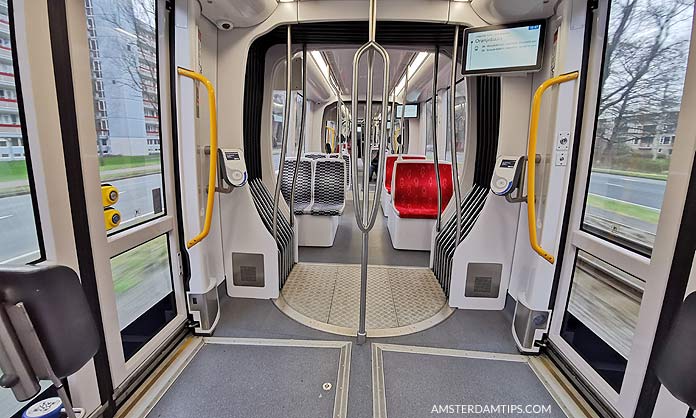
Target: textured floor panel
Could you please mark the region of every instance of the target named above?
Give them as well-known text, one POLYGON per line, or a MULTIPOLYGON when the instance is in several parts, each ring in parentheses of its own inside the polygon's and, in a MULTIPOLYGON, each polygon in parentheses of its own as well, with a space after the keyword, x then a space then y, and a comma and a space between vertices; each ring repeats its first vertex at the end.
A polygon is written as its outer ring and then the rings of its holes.
POLYGON ((566 416, 526 362, 516 362, 383 351, 384 384, 385 388, 387 417, 400 418, 418 418, 441 414, 461 415, 483 417, 534 417, 565 418, 566 416), (550 412, 530 413, 524 409, 516 412, 503 412, 511 406, 525 408, 529 405, 550 408, 550 412), (456 412, 460 408, 479 408, 479 412, 456 412), (449 412, 434 414, 434 407, 441 412, 444 406, 449 412))
POLYGON ((288 418, 331 417, 333 412, 340 354, 340 349, 206 344, 198 353, 151 412, 147 418, 233 417, 242 418, 260 416, 271 418, 288 418), (331 391, 323 391, 322 384, 329 382, 333 385, 331 391))
MULTIPOLYGON (((381 266, 368 266, 368 277, 366 317, 366 329, 383 329, 410 325, 432 317, 445 305, 446 299, 432 272, 426 268, 401 268, 381 266)), ((321 322, 343 327, 357 328, 359 319, 360 277, 360 265, 334 265, 299 263, 291 273, 282 292, 284 298, 289 306, 306 316, 321 322)))
POLYGON ((291 274, 302 277, 302 280, 288 280, 284 287, 284 294, 286 301, 298 311, 304 315, 314 318, 323 322, 329 321, 329 313, 334 292, 338 270, 337 266, 325 265, 315 265, 297 264, 291 274))

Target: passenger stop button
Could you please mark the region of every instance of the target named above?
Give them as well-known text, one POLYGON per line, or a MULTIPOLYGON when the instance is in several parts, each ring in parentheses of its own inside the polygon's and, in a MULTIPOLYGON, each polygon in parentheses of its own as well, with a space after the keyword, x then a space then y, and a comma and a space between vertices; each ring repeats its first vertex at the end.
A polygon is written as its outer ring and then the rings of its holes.
POLYGON ((507 185, 507 181, 503 178, 498 178, 496 181, 496 186, 501 189, 504 189, 507 185))

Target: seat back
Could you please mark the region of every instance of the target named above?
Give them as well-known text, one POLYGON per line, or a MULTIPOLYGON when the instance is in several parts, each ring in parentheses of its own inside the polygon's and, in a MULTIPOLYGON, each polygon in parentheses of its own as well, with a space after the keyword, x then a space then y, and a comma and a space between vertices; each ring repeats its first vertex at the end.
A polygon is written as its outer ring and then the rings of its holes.
POLYGON ((384 186, 388 194, 391 194, 391 190, 393 171, 395 162, 397 161, 399 157, 402 157, 402 160, 425 160, 426 157, 423 155, 419 155, 405 154, 400 156, 395 154, 391 154, 386 156, 385 165, 385 169, 384 186))
POLYGON ((314 152, 309 152, 311 153, 305 153, 303 157, 304 158, 310 159, 314 160, 327 157, 327 154, 314 152))
POLYGON ((315 205, 336 205, 341 206, 345 204, 345 188, 346 165, 344 159, 328 158, 315 160, 315 168, 313 201, 315 205))
MULTIPOLYGON (((394 165, 392 184, 392 199, 394 208, 399 217, 406 218, 424 218, 433 219, 437 217, 437 184, 434 163, 430 161, 410 160, 399 160, 394 165)), ((439 165, 442 196, 442 211, 446 207, 453 194, 451 164, 447 162, 440 162, 439 165)))
POLYGON ((75 373, 91 360, 98 350, 100 343, 97 326, 77 274, 66 266, 27 266, 23 267, 4 267, 0 269, 0 304, 6 307, 22 302, 53 371, 60 378, 64 378, 75 373))
MULTIPOLYGON (((302 157, 299 164, 298 176, 296 185, 294 205, 296 209, 301 211, 310 205, 312 201, 313 161, 302 157)), ((281 191, 286 202, 290 202, 292 186, 292 182, 296 163, 296 159, 290 158, 285 160, 284 168, 281 178, 281 191)))

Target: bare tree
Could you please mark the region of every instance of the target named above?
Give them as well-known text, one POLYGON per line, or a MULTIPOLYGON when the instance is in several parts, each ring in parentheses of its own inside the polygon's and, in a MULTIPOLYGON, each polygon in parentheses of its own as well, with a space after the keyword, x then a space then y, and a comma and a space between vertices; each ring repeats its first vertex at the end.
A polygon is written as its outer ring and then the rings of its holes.
POLYGON ((606 135, 599 135, 595 145, 600 148, 605 156, 612 157, 616 145, 658 134, 653 129, 655 124, 646 123, 652 128, 646 129, 636 122, 636 115, 648 113, 659 119, 659 114, 676 109, 680 101, 688 49, 688 31, 684 30, 692 17, 693 0, 659 0, 655 1, 637 0, 612 1, 611 17, 605 54, 599 113, 599 119, 612 121, 611 128, 605 131, 606 135))
POLYGON ((101 18, 110 23, 119 34, 125 38, 123 42, 118 42, 115 62, 124 75, 124 78, 112 80, 115 84, 123 86, 142 96, 144 101, 148 102, 159 115, 157 88, 158 72, 156 57, 156 9, 155 2, 151 0, 113 0, 97 9, 101 18))

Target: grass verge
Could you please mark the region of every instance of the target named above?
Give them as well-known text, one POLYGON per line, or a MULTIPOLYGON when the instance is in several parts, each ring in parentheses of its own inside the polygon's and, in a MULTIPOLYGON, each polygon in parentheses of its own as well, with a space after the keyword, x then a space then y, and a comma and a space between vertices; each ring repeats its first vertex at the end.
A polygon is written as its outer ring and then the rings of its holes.
POLYGON ((611 169, 600 168, 592 169, 592 172, 620 175, 632 177, 651 179, 658 180, 662 180, 666 181, 668 176, 667 174, 651 173, 640 172, 611 169))
POLYGON ((121 295, 134 288, 154 275, 158 275, 169 271, 169 259, 167 253, 168 249, 167 244, 167 236, 163 235, 145 243, 127 252, 117 256, 111 260, 114 288, 117 295, 121 295))
POLYGON ((587 205, 612 212, 620 215, 629 217, 657 225, 660 213, 659 210, 650 208, 643 206, 608 198, 601 196, 592 194, 588 194, 587 199, 587 205))
MULTIPOLYGON (((102 158, 100 165, 100 172, 106 172, 115 170, 132 168, 133 169, 156 166, 159 167, 161 159, 159 155, 149 155, 147 156, 111 156, 102 158)), ((27 168, 24 160, 18 160, 14 161, 4 161, 0 162, 0 182, 19 181, 27 178, 27 168)))

